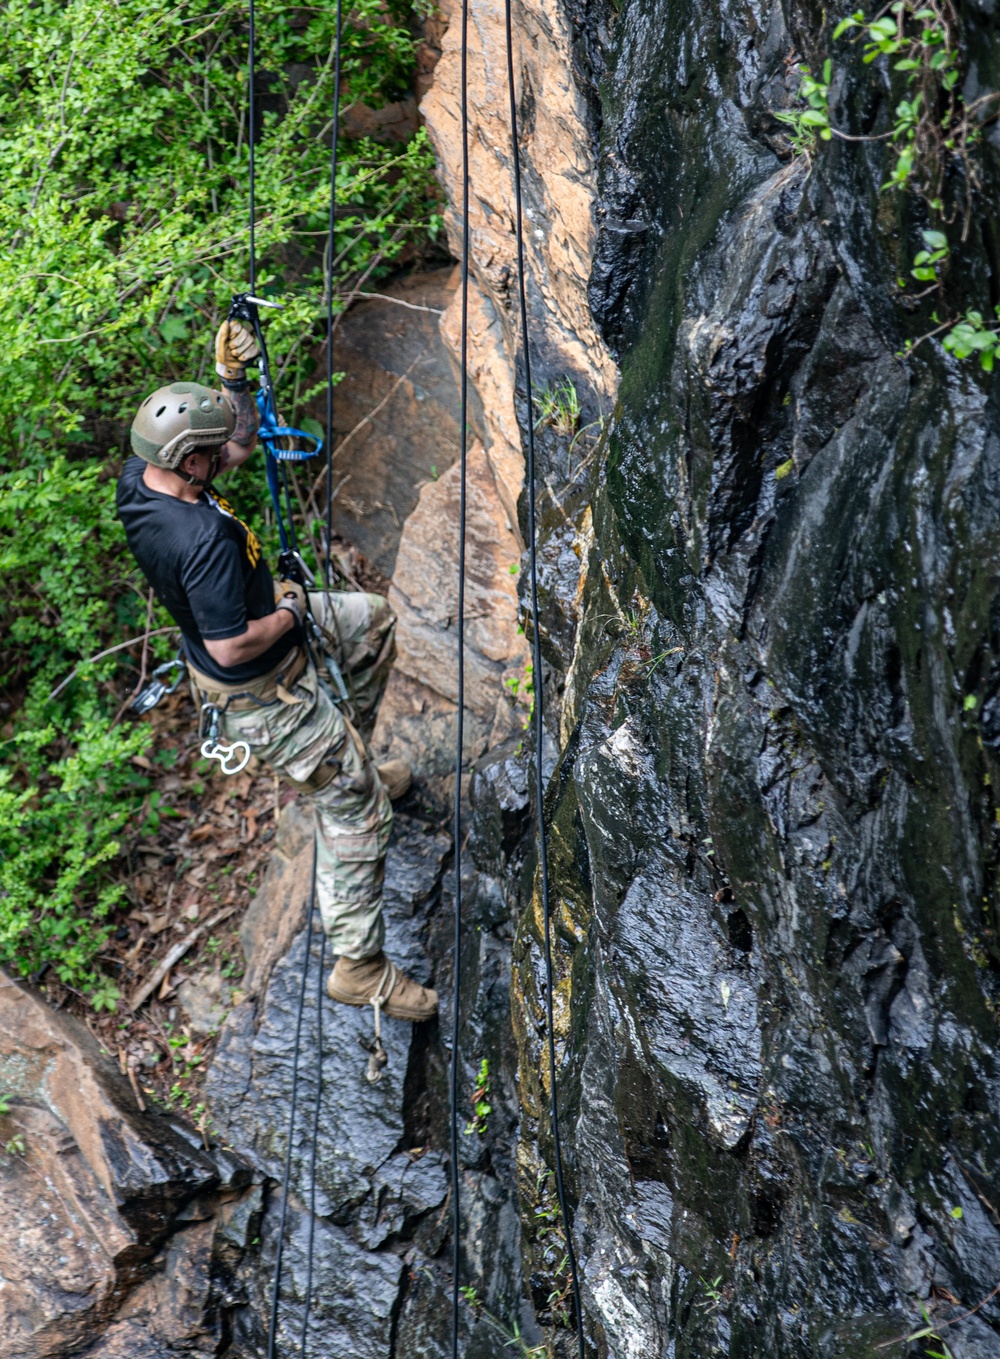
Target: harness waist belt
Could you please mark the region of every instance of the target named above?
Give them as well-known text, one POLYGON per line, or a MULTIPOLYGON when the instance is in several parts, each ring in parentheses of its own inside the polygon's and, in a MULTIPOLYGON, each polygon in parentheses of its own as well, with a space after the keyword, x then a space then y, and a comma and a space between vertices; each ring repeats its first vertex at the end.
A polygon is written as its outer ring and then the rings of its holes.
POLYGON ((187 667, 190 678, 204 704, 219 704, 226 699, 224 706, 235 713, 279 700, 279 686, 287 690, 303 673, 309 661, 303 649, 294 647, 277 666, 263 675, 235 684, 227 684, 199 671, 188 660, 187 667))

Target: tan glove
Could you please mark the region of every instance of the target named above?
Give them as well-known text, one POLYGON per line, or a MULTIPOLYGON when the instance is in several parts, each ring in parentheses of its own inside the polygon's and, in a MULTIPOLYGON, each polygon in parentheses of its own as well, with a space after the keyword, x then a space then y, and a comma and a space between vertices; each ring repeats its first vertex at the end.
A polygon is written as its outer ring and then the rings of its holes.
POLYGON ((307 609, 307 600, 306 593, 302 586, 291 580, 274 581, 275 602, 277 609, 285 609, 291 611, 295 616, 300 625, 304 622, 307 609))
POLYGON ((251 328, 240 321, 227 319, 219 327, 215 342, 216 371, 222 378, 232 381, 238 381, 245 378, 246 365, 259 357, 260 353, 256 338, 251 328))

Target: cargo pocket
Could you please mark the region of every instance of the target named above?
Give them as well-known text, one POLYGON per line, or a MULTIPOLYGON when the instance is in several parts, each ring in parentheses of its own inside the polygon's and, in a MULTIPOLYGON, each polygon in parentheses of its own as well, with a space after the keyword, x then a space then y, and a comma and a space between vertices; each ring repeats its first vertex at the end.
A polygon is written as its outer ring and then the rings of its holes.
POLYGON ((357 834, 338 835, 335 840, 335 853, 338 860, 347 863, 358 863, 378 860, 384 852, 382 835, 377 831, 357 834))
POLYGON ((341 774, 343 768, 342 761, 332 754, 328 754, 305 780, 295 780, 286 776, 287 782, 298 791, 305 793, 316 793, 327 787, 341 774))
POLYGON ((380 894, 384 877, 387 836, 378 831, 353 834, 339 834, 334 838, 332 846, 334 862, 335 896, 339 901, 362 904, 377 900, 380 894))

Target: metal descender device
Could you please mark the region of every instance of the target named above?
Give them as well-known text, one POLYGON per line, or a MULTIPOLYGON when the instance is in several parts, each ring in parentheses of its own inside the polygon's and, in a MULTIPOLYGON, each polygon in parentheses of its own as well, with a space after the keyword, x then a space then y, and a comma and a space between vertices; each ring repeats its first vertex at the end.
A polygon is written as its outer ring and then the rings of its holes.
POLYGON ((251 749, 248 743, 243 740, 228 744, 219 740, 222 712, 216 704, 205 703, 201 707, 199 724, 200 750, 203 758, 218 761, 224 775, 234 775, 240 773, 247 765, 251 757, 251 749))
POLYGON ((163 698, 174 693, 180 685, 185 675, 186 665, 182 653, 178 652, 174 658, 160 665, 154 669, 150 680, 132 700, 128 706, 140 716, 156 707, 163 698), (168 684, 165 678, 175 668, 178 672, 172 683, 168 684))

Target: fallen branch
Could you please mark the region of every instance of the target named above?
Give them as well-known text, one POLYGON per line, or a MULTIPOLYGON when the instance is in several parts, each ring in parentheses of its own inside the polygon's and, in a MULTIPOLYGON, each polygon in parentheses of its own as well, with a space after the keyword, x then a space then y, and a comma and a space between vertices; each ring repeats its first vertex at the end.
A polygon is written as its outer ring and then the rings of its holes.
POLYGON ((150 637, 178 631, 175 625, 154 630, 145 635, 127 641, 106 649, 83 661, 63 680, 56 687, 49 695, 49 701, 53 700, 77 675, 82 667, 92 664, 117 652, 142 643, 150 637))
POLYGON ((146 1106, 141 1094, 135 1069, 130 1063, 127 1067, 127 1075, 139 1109, 143 1114, 146 1110, 146 1106))
POLYGON ((234 905, 222 910, 194 929, 172 948, 150 976, 135 992, 129 1002, 130 1009, 135 1012, 160 985, 175 965, 193 946, 202 934, 233 914, 238 907, 234 905))
POLYGON ((368 299, 382 300, 413 310, 427 312, 441 316, 445 314, 443 309, 413 303, 406 300, 375 292, 369 293, 358 292, 353 295, 359 300, 368 299))

